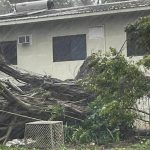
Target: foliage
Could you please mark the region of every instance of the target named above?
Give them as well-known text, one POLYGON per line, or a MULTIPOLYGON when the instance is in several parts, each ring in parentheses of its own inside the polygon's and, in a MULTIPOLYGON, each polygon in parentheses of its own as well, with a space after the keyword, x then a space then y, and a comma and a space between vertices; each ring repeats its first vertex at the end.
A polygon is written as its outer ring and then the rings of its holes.
POLYGON ((64 126, 64 132, 65 136, 64 134, 65 142, 68 143, 73 143, 73 138, 72 137, 74 136, 72 136, 75 131, 77 128, 76 126, 68 126, 67 124, 65 125, 64 126))
POLYGON ((130 108, 134 108, 137 100, 138 99, 148 94, 150 86, 150 79, 146 77, 144 73, 139 70, 139 66, 131 62, 127 61, 123 55, 117 53, 116 50, 111 48, 111 53, 103 54, 100 52, 96 54, 93 54, 92 59, 90 66, 92 70, 92 72, 87 78, 80 81, 83 87, 92 92, 96 95, 96 99, 89 105, 90 110, 90 114, 89 116, 82 126, 84 128, 80 132, 80 136, 81 138, 84 134, 89 137, 86 142, 94 140, 98 143, 102 143, 115 141, 119 141, 120 139, 129 137, 132 133, 133 125, 136 114, 130 108))
POLYGON ((144 65, 140 62, 144 62, 146 57, 136 64, 136 63, 128 61, 123 55, 117 53, 116 50, 111 48, 111 52, 106 54, 102 54, 101 52, 92 55, 92 60, 89 66, 92 71, 89 76, 79 82, 84 88, 90 92, 94 93, 96 95, 96 99, 92 101, 89 105, 89 114, 83 123, 78 126, 70 127, 65 131, 69 131, 66 134, 67 140, 65 141, 77 144, 82 143, 88 143, 93 142, 97 144, 104 144, 110 142, 117 142, 121 140, 119 139, 124 139, 128 138, 133 135, 134 121, 137 116, 132 110, 132 108, 135 108, 137 100, 138 99, 146 95, 148 95, 150 86, 150 78, 146 77, 144 73, 140 69, 139 65, 144 65))
POLYGON ((139 18, 134 24, 131 24, 126 27, 126 32, 129 33, 129 37, 128 37, 129 39, 128 40, 134 39, 136 41, 134 41, 137 47, 142 49, 146 51, 147 54, 150 54, 150 41, 149 43, 150 39, 150 17, 141 17, 143 18, 139 18))
POLYGON ((64 107, 60 106, 62 105, 57 104, 55 105, 53 105, 51 109, 51 118, 49 119, 53 120, 57 120, 59 117, 59 119, 63 117, 65 109, 64 111, 64 107))
POLYGON ((150 69, 150 55, 145 55, 137 64, 139 65, 143 65, 145 68, 150 69))

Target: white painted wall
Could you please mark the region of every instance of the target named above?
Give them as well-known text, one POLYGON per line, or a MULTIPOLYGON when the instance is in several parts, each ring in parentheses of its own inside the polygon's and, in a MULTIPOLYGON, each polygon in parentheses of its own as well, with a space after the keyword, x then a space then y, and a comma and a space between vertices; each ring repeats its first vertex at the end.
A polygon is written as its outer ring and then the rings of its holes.
MULTIPOLYGON (((110 15, 99 16, 83 18, 70 19, 55 21, 44 22, 31 24, 16 25, 12 26, 0 27, 0 41, 6 41, 17 40, 19 35, 23 35, 32 34, 32 44, 23 46, 18 44, 17 46, 18 62, 18 66, 24 69, 40 74, 51 75, 52 77, 59 78, 63 80, 71 78, 74 78, 79 68, 83 62, 82 60, 78 61, 53 62, 53 57, 52 38, 58 36, 71 35, 82 34, 86 34, 87 46, 87 54, 88 56, 95 52, 99 50, 108 51, 110 46, 115 48, 119 50, 126 39, 126 35, 124 31, 125 26, 129 23, 133 22, 140 16, 146 15, 150 14, 147 10, 145 12, 116 14, 110 15), (101 26, 104 25, 104 38, 90 39, 89 34, 89 28, 94 27, 101 26)), ((123 53, 126 55, 126 44, 123 53)))

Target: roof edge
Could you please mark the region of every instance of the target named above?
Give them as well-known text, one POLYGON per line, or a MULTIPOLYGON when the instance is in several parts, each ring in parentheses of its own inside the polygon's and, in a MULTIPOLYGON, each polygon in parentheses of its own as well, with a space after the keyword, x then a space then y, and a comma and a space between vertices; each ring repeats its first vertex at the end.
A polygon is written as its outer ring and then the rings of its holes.
POLYGON ((114 14, 122 13, 143 11, 150 10, 150 6, 146 6, 148 7, 140 7, 124 9, 114 10, 99 12, 92 12, 88 13, 76 14, 61 16, 44 15, 42 16, 35 16, 23 18, 16 19, 12 18, 14 19, 3 20, 0 22, 0 26, 15 25, 31 23, 42 22, 52 21, 57 20, 68 19, 75 18, 79 18, 95 16, 109 15, 114 14))

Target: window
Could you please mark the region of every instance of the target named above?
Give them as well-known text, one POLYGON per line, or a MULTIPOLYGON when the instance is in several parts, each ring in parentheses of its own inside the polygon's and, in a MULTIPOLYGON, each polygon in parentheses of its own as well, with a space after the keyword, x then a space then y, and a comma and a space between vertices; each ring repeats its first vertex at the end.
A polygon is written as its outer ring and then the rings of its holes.
POLYGON ((86 57, 86 35, 84 34, 80 34, 82 35, 74 35, 68 36, 54 37, 53 40, 53 60, 54 62, 67 61, 80 60, 84 60, 86 57))
POLYGON ((131 33, 127 33, 127 56, 142 56, 148 53, 146 49, 147 48, 140 47, 140 46, 137 40, 137 36, 136 35, 135 36, 133 32, 131 36, 131 33))
POLYGON ((8 64, 11 65, 9 64, 16 65, 17 65, 17 41, 7 41, 5 42, 0 42, 0 52, 3 57, 4 61, 8 64))

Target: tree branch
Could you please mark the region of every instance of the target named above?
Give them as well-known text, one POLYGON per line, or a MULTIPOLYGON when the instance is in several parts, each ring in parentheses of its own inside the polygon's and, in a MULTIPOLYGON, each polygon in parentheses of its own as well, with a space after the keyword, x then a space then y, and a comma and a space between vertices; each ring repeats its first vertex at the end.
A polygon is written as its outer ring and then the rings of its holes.
POLYGON ((150 115, 150 113, 147 112, 136 108, 128 108, 128 109, 136 111, 147 115, 150 115))

